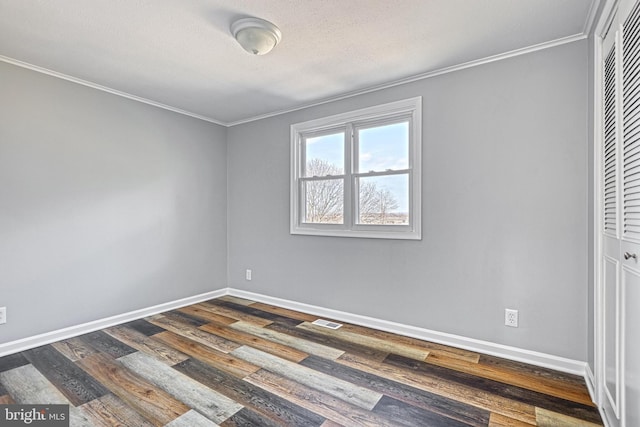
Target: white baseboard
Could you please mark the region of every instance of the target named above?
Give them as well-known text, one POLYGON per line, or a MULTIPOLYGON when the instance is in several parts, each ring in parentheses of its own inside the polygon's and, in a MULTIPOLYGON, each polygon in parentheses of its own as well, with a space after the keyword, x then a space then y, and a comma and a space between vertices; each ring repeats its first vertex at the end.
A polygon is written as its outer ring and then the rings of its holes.
POLYGON ((306 313, 398 334, 423 340, 499 357, 581 376, 586 377, 587 363, 585 362, 509 346, 412 326, 355 314, 273 297, 232 288, 228 288, 227 293, 231 295, 306 313))
POLYGON ((586 362, 569 359, 547 354, 441 332, 351 313, 326 308, 231 288, 224 288, 217 290, 94 321, 6 343, 0 345, 0 357, 123 323, 193 304, 226 295, 231 295, 306 313, 398 334, 450 346, 552 369, 585 377, 590 392, 593 399, 593 375, 586 362))
POLYGON ((91 332, 156 314, 226 295, 228 293, 226 288, 209 292, 145 308, 74 326, 45 333, 22 339, 0 344, 0 357, 26 350, 91 332))

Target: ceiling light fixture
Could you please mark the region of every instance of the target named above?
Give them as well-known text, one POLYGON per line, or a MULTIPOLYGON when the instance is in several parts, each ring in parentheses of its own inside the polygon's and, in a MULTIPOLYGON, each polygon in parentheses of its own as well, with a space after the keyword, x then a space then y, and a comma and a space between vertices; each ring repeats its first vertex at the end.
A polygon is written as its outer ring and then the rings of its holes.
POLYGON ((231 32, 243 49, 252 54, 257 55, 263 55, 269 52, 280 42, 282 35, 278 27, 267 21, 256 18, 243 18, 236 21, 231 24, 231 32))

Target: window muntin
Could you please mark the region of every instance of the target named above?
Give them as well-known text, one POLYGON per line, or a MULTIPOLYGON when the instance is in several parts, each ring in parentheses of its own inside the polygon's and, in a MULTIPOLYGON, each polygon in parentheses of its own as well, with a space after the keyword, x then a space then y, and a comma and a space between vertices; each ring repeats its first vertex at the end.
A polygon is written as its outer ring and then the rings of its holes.
POLYGON ((414 239, 421 239, 420 197, 421 165, 421 97, 406 100, 330 117, 292 125, 291 233, 333 236, 414 239))

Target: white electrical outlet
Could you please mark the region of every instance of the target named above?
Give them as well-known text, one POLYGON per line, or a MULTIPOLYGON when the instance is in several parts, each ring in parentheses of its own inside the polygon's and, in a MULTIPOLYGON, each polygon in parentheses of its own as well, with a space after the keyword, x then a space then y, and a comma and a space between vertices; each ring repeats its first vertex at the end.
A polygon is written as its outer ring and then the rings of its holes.
POLYGON ((518 310, 510 309, 505 309, 505 325, 511 327, 518 327, 518 310))
POLYGON ((251 281, 252 279, 252 270, 247 268, 245 277, 247 281, 251 281))
POLYGON ((0 324, 4 324, 7 322, 6 311, 6 307, 0 307, 0 324))

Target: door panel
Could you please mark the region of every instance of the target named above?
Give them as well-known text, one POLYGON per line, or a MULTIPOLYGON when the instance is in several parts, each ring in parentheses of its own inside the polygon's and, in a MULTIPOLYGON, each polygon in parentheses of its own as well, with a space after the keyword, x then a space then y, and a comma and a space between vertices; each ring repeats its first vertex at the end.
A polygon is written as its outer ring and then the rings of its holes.
MULTIPOLYGON (((623 427, 640 426, 640 404, 638 370, 640 363, 638 328, 640 304, 640 263, 640 103, 640 7, 636 1, 624 21, 622 36, 622 121, 623 129, 621 141, 623 172, 622 184, 623 230, 621 248, 622 274, 620 287, 621 291, 620 320, 621 341, 618 345, 623 353, 621 361, 622 376, 621 417, 623 427)), ((621 6, 624 14, 632 1, 622 1, 621 6)))
POLYGON ((599 321, 601 325, 601 359, 598 363, 598 397, 610 427, 619 427, 621 410, 621 357, 619 344, 620 340, 620 269, 621 263, 620 254, 621 242, 620 237, 623 220, 621 205, 621 169, 625 168, 621 161, 622 151, 620 145, 620 123, 619 114, 621 105, 619 97, 620 81, 620 67, 618 21, 614 18, 602 46, 603 60, 601 67, 603 80, 602 93, 603 104, 601 162, 601 213, 602 217, 601 232, 602 248, 600 294, 601 317, 599 321))
POLYGON ((623 287, 622 292, 624 304, 623 309, 624 321, 623 341, 625 344, 624 356, 625 366, 625 378, 624 382, 625 394, 625 416, 626 426, 640 426, 640 274, 636 271, 625 268, 623 275, 623 287))
MULTIPOLYGON (((603 356, 604 374, 604 393, 611 411, 612 411, 615 418, 619 418, 620 409, 619 398, 620 362, 618 341, 619 343, 619 334, 618 309, 619 305, 618 278, 619 264, 618 260, 610 256, 605 255, 604 262, 604 332, 604 338, 605 348, 603 356)), ((618 251, 614 251, 613 255, 617 256, 618 251)), ((620 246, 611 244, 610 246, 620 246)))

